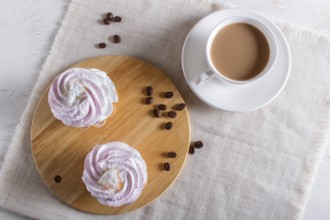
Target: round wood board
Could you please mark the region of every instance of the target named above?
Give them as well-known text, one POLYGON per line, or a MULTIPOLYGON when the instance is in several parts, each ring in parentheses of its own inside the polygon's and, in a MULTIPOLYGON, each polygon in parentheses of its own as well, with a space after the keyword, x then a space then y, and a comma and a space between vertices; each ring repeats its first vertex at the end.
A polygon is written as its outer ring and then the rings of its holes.
POLYGON ((105 71, 115 83, 119 98, 119 102, 115 103, 116 111, 106 122, 104 126, 100 128, 92 127, 84 129, 69 127, 53 117, 48 104, 48 89, 43 95, 35 111, 31 130, 32 152, 38 171, 47 185, 61 200, 75 208, 91 213, 106 214, 122 214, 142 207, 153 201, 168 189, 178 176, 184 165, 188 153, 190 141, 190 127, 187 109, 177 112, 177 118, 169 118, 166 113, 180 103, 184 102, 178 91, 171 81, 159 70, 150 64, 132 57, 118 56, 104 56, 85 60, 72 67, 95 68, 105 71), (110 142, 119 141, 124 142, 137 149, 145 160, 148 168, 148 182, 140 196, 134 203, 118 207, 108 207, 101 204, 89 194, 82 180, 84 159, 88 152, 96 145, 110 142), (167 109, 161 118, 155 118, 151 113, 157 104, 167 104, 167 109), (146 95, 145 90, 146 86, 152 86, 154 90, 154 102, 150 105, 145 104, 146 95), (163 93, 167 91, 174 91, 174 97, 169 99, 163 98, 163 93), (169 121, 173 122, 173 128, 169 130, 164 129, 164 124, 169 121), (166 172, 163 168, 163 162, 170 162, 171 170, 166 172), (168 158, 167 153, 172 150, 177 153, 177 158, 168 158), (61 183, 56 183, 53 178, 58 175, 62 178, 61 183))

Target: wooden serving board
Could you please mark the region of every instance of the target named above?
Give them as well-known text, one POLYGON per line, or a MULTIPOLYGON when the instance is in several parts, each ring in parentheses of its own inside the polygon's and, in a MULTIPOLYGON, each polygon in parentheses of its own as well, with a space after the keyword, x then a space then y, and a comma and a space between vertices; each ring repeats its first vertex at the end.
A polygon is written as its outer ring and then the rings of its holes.
POLYGON ((32 149, 33 155, 38 171, 47 185, 61 200, 75 208, 91 213, 106 214, 122 214, 142 207, 153 201, 168 189, 178 176, 184 165, 188 152, 190 141, 190 124, 187 110, 178 111, 176 119, 170 118, 166 115, 156 119, 151 113, 157 104, 166 104, 168 108, 164 113, 173 109, 176 104, 184 102, 178 91, 171 81, 159 70, 146 62, 131 57, 119 56, 104 56, 85 60, 72 67, 95 68, 105 71, 115 83, 119 98, 119 102, 115 104, 116 110, 115 114, 108 118, 105 125, 100 128, 92 127, 84 129, 69 127, 53 117, 48 104, 48 89, 43 95, 35 111, 31 131, 32 149), (83 167, 85 156, 96 145, 112 141, 119 141, 124 142, 137 149, 145 160, 148 168, 148 182, 140 196, 134 203, 118 207, 109 207, 102 205, 90 195, 82 181, 83 167), (154 90, 154 102, 150 105, 145 104, 145 86, 152 86, 154 90), (162 96, 165 91, 173 91, 175 95, 172 99, 167 99, 162 96), (168 172, 163 169, 163 162, 169 162, 172 169, 168 172), (169 121, 173 122, 173 128, 169 130, 164 129, 164 124, 169 121), (170 150, 177 153, 177 158, 168 158, 167 154, 170 150), (61 182, 57 183, 54 179, 55 175, 61 177, 61 182))

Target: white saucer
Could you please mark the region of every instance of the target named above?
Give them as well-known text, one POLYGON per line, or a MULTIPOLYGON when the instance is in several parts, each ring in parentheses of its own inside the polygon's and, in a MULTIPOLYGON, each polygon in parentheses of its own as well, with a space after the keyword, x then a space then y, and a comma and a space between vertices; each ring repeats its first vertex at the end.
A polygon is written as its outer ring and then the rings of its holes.
POLYGON ((234 112, 244 112, 256 110, 268 104, 277 97, 284 87, 288 79, 291 65, 291 58, 288 44, 284 36, 277 26, 266 18, 259 14, 251 11, 240 9, 227 9, 215 12, 205 17, 201 20, 192 28, 187 37, 184 44, 182 54, 182 66, 185 78, 188 84, 192 90, 201 100, 210 105, 223 110, 234 112), (247 85, 233 86, 225 84, 219 79, 215 78, 203 85, 199 86, 195 83, 195 78, 202 72, 207 69, 206 53, 205 50, 207 39, 209 34, 217 24, 223 20, 233 16, 244 16, 258 19, 268 26, 274 34, 278 47, 277 59, 271 71, 263 77, 252 83, 247 85))

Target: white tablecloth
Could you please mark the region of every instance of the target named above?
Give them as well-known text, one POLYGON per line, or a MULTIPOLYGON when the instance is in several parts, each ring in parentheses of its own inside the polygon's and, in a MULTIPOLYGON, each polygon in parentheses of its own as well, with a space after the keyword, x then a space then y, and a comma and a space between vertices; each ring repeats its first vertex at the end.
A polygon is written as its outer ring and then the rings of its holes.
POLYGON ((290 43, 293 54, 293 65, 292 76, 287 87, 279 98, 271 105, 261 110, 246 114, 238 114, 226 113, 207 107, 193 96, 182 78, 178 57, 185 34, 198 19, 217 8, 210 5, 199 5, 172 1, 154 2, 144 1, 127 4, 125 0, 115 4, 103 1, 98 4, 83 4, 89 1, 81 1, 73 3, 71 8, 77 7, 60 30, 65 33, 59 35, 44 70, 19 126, 2 170, 1 186, 4 197, 1 202, 2 206, 36 218, 45 218, 76 217, 82 214, 63 205, 50 196, 48 189, 44 186, 34 168, 27 135, 31 114, 37 99, 54 75, 73 63, 87 57, 110 53, 129 54, 148 60, 163 69, 177 84, 187 101, 194 128, 193 137, 205 140, 208 150, 202 151, 198 158, 205 159, 190 158, 183 174, 171 190, 151 206, 132 214, 136 216, 155 217, 163 216, 172 217, 167 211, 164 216, 164 210, 173 210, 176 217, 193 215, 194 217, 253 218, 272 218, 300 216, 304 205, 306 193, 315 174, 315 169, 321 157, 328 130, 320 126, 326 124, 327 110, 325 104, 329 98, 329 91, 327 87, 329 79, 324 70, 328 69, 329 48, 329 39, 315 32, 307 31, 278 21, 290 43), (136 34, 134 40, 121 44, 119 48, 110 51, 99 51, 91 46, 108 35, 98 27, 93 27, 95 19, 110 5, 112 10, 127 16, 128 22, 119 29, 123 33, 132 33, 131 29, 146 30, 145 34, 154 38, 151 43, 160 49, 175 48, 175 50, 160 50, 164 53, 148 49, 143 43, 143 35, 136 34), (137 24, 129 20, 146 11, 140 7, 144 2, 153 4, 144 20, 137 24), (166 35, 170 41, 175 37, 180 39, 177 44, 169 45, 159 40, 166 35), (207 114, 220 121, 220 125, 207 123, 203 115, 207 114), (163 21, 163 30, 154 29, 152 25, 156 18, 157 24, 163 21), (95 28, 92 35, 84 33, 85 28, 95 28), (211 180, 215 187, 205 188, 205 183, 211 180), (172 13, 185 6, 184 12, 172 13), (194 200, 201 200, 190 204, 185 200, 194 200), (260 135, 266 139, 251 138, 260 135), (193 210, 202 210, 199 216, 193 210), (190 196, 190 191, 197 192, 190 196), (255 125, 250 120, 257 121, 255 125), (212 165, 206 161, 213 161, 212 165), (171 19, 159 19, 165 17, 171 19), (86 49, 86 53, 80 52, 86 49))

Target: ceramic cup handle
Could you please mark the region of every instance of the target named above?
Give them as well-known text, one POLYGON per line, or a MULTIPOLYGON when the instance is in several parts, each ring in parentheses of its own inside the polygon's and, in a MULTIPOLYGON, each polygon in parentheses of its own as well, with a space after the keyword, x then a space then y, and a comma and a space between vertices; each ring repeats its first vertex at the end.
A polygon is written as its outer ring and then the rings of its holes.
POLYGON ((216 75, 217 74, 210 69, 208 69, 206 70, 200 74, 195 78, 195 83, 199 86, 200 86, 208 82, 209 80, 213 79, 216 75))

